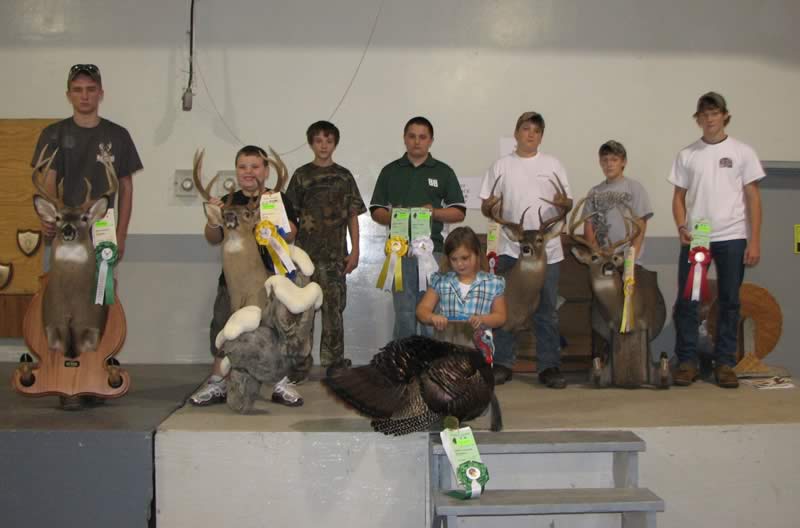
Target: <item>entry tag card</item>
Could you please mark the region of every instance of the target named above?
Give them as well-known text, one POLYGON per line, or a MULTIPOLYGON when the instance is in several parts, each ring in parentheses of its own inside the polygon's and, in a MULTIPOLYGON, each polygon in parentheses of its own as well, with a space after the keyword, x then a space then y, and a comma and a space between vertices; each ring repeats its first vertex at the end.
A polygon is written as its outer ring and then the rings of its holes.
POLYGON ((690 250, 696 247, 702 247, 708 249, 710 246, 710 239, 712 231, 712 227, 710 221, 707 219, 699 219, 692 225, 692 240, 690 244, 690 250))
POLYGON ((398 237, 407 241, 409 236, 409 230, 410 210, 406 208, 393 208, 390 229, 390 237, 398 237))
POLYGON ((116 221, 114 211, 114 209, 108 208, 103 218, 96 221, 92 227, 92 238, 94 247, 96 247, 103 242, 110 242, 117 246, 116 231, 116 221))
POLYGON ((431 210, 427 208, 412 208, 410 211, 411 240, 417 240, 421 238, 429 238, 431 235, 431 223, 432 217, 431 210))
POLYGON ((291 233, 291 226, 283 204, 282 198, 280 192, 274 192, 268 193, 266 192, 261 194, 260 207, 260 216, 261 220, 268 220, 274 225, 281 227, 285 233, 291 233))
POLYGON ((459 429, 445 429, 440 434, 442 444, 451 466, 457 484, 461 489, 449 493, 453 496, 463 499, 478 498, 481 494, 489 478, 488 470, 481 460, 477 445, 471 428, 467 426, 459 429))
POLYGON ((497 253, 498 238, 500 229, 500 225, 492 220, 489 220, 487 230, 487 255, 491 253, 497 253))

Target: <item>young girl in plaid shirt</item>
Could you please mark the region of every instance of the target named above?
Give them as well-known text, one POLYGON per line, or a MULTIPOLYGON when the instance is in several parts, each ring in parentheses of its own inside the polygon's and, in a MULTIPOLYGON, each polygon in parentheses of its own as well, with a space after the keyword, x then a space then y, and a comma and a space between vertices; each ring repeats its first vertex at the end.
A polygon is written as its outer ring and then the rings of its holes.
POLYGON ((481 325, 491 328, 496 328, 503 325, 506 319, 506 305, 504 297, 505 282, 503 278, 487 272, 487 262, 481 250, 480 242, 473 230, 468 227, 460 227, 453 230, 447 237, 444 243, 445 260, 442 272, 433 273, 430 285, 416 309, 417 319, 424 324, 432 325, 438 330, 444 330, 450 320, 468 321, 471 326, 476 329, 481 325))

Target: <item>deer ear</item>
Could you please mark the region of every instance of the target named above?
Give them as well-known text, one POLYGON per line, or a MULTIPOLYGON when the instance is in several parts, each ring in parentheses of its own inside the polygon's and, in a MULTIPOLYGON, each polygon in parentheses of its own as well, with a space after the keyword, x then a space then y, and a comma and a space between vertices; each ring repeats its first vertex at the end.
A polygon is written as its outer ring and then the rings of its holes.
POLYGON ((100 219, 104 217, 108 208, 109 200, 107 196, 103 195, 90 207, 88 212, 89 216, 89 223, 91 224, 100 219))
POLYGON ((586 265, 590 264, 591 257, 591 253, 588 249, 580 245, 576 245, 571 248, 571 252, 576 259, 581 263, 586 265))
POLYGON ((35 209, 40 218, 46 222, 51 223, 56 223, 57 210, 54 204, 41 196, 37 195, 34 195, 33 200, 35 209))
POLYGON ((222 213, 220 207, 214 204, 207 202, 203 204, 205 214, 208 220, 210 225, 222 226, 224 222, 223 221, 222 213))

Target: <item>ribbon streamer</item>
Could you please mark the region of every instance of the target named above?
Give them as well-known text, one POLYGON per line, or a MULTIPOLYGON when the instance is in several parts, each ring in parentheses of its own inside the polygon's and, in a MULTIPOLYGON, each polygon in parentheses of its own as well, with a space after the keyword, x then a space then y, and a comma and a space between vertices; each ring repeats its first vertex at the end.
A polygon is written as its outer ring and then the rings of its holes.
POLYGON ((276 226, 268 220, 262 220, 256 227, 256 239, 259 244, 266 247, 272 261, 275 270, 277 274, 288 276, 293 273, 296 269, 290 255, 289 247, 276 226))
POLYGON ((498 261, 498 257, 496 252, 492 251, 487 254, 488 265, 489 267, 489 272, 492 274, 496 274, 496 270, 498 261))
POLYGON ((685 286, 683 292, 683 298, 693 301, 707 302, 710 298, 710 294, 708 286, 707 274, 711 261, 711 254, 708 248, 701 246, 696 246, 689 252, 689 261, 691 265, 685 286))
POLYGON ((430 237, 421 237, 411 241, 411 255, 415 256, 417 260, 418 274, 418 287, 419 291, 425 291, 430 280, 431 275, 439 269, 438 264, 433 256, 433 251, 434 245, 430 237))
POLYGON ((487 467, 483 463, 470 460, 459 465, 456 471, 456 477, 457 483, 465 490, 454 490, 447 493, 455 498, 464 499, 470 499, 479 498, 483 491, 489 479, 489 475, 487 467))
POLYGON ((401 258, 407 254, 408 250, 408 242, 403 238, 399 236, 392 236, 387 241, 385 245, 385 252, 386 256, 376 286, 378 288, 387 291, 391 291, 393 283, 396 292, 403 292, 402 265, 401 258))
POLYGON ((95 281, 96 280, 95 304, 100 305, 108 305, 113 304, 115 299, 113 270, 118 257, 118 252, 117 245, 109 241, 104 241, 97 245, 95 249, 96 267, 95 281))
POLYGON ((631 331, 634 325, 634 316, 633 301, 635 289, 635 271, 636 249, 631 245, 628 249, 624 263, 623 280, 623 293, 624 297, 623 308, 620 327, 620 333, 627 333, 631 331))

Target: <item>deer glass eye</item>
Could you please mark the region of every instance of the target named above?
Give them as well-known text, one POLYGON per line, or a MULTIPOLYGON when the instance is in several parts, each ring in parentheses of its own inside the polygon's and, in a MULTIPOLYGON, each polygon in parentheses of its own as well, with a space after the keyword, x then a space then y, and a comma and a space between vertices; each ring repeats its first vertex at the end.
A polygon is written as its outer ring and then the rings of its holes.
POLYGON ((84 214, 84 215, 81 216, 81 221, 85 223, 86 222, 88 222, 89 218, 89 216, 84 214))
POLYGON ((591 261, 593 262, 597 262, 599 260, 599 256, 595 255, 592 255, 591 257, 591 261))

